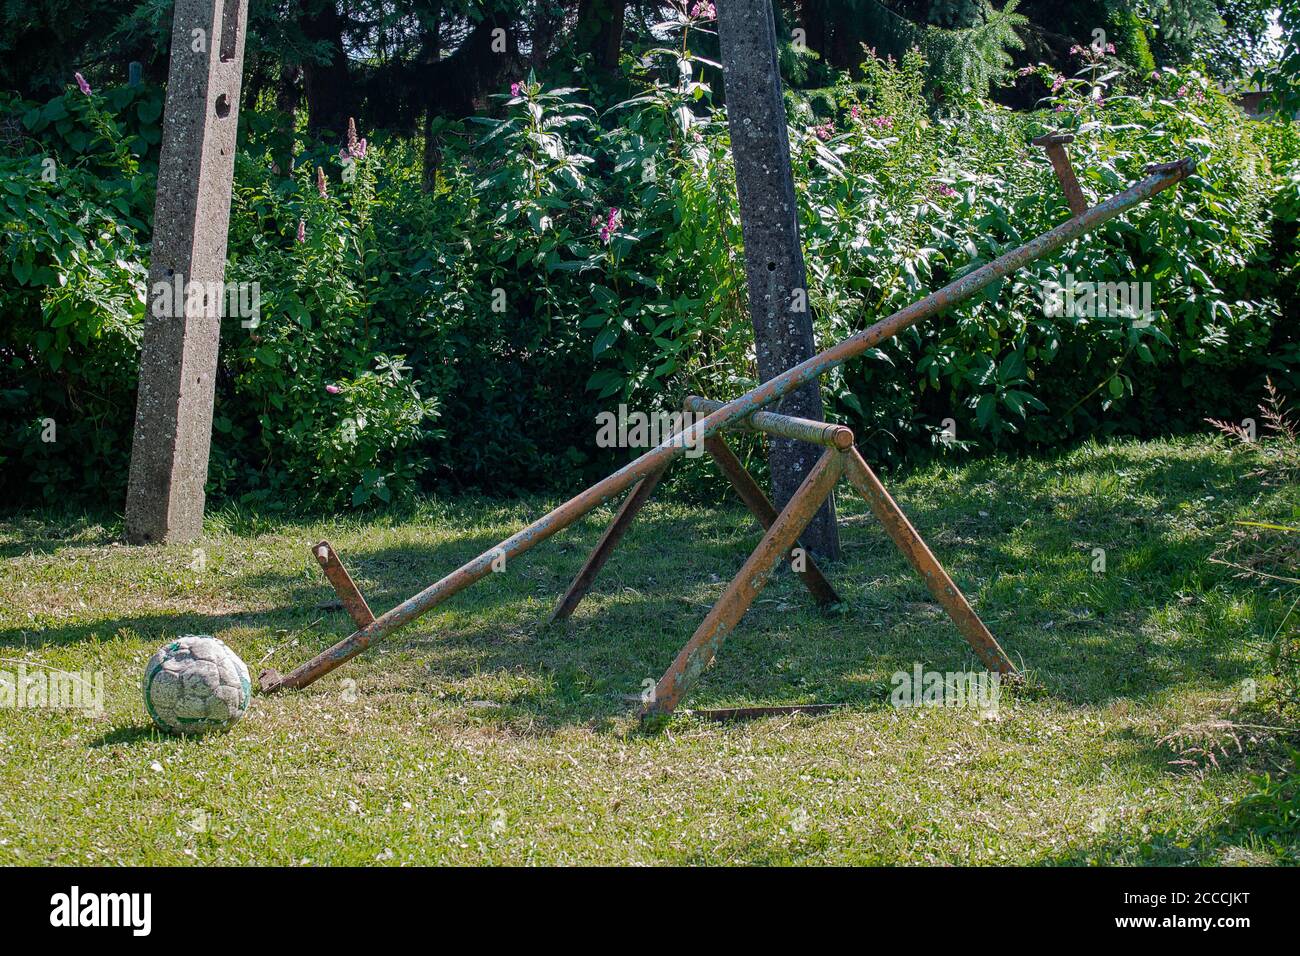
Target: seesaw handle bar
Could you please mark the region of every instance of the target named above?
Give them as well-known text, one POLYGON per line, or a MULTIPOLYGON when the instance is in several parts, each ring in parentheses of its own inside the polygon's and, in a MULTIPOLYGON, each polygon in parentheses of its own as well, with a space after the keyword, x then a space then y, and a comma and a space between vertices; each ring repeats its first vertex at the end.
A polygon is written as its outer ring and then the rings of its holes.
POLYGON ((1191 158, 1147 168, 1148 175, 1134 185, 867 328, 734 399, 497 545, 397 606, 285 676, 270 672, 262 678, 262 692, 271 693, 285 687, 301 689, 365 650, 372 643, 421 616, 446 600, 556 533, 709 438, 920 321, 963 302, 992 283, 1097 228, 1191 175, 1196 165, 1191 158))

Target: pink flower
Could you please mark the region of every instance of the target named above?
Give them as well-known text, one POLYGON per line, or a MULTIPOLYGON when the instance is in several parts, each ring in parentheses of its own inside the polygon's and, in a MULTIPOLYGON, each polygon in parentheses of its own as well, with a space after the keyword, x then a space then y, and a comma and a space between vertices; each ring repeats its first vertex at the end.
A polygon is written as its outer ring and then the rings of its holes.
POLYGON ((1158 71, 1152 71, 1149 77, 1149 80, 1154 82, 1154 81, 1158 80, 1159 75, 1158 71))
POLYGON ((869 121, 878 129, 884 129, 891 128, 894 123, 893 117, 888 115, 884 115, 874 117, 869 121))
POLYGON ((321 198, 325 198, 328 196, 325 175, 322 167, 318 166, 317 169, 316 182, 318 191, 321 198))
POLYGON ((1180 98, 1187 97, 1189 90, 1187 86, 1183 85, 1176 91, 1176 95, 1180 98))
POLYGON ((342 389, 338 386, 334 384, 329 384, 324 387, 326 392, 331 395, 336 395, 341 393, 342 389))
POLYGON ((860 106, 856 104, 851 107, 850 114, 853 119, 859 119, 861 115, 861 111, 860 106))
POLYGON ((946 183, 938 182, 933 184, 933 191, 938 195, 945 198, 950 198, 958 196, 958 192, 946 183))
POLYGON ((347 123, 347 146, 338 149, 338 157, 345 162, 351 159, 365 159, 365 138, 356 139, 356 121, 349 117, 347 123))
POLYGON ((304 243, 306 238, 306 232, 305 223, 303 220, 299 220, 297 227, 296 240, 299 243, 304 243))
POLYGON ((708 21, 716 19, 716 9, 715 5, 707 0, 698 0, 691 9, 689 15, 691 19, 708 21))
POLYGON ((1054 93, 1060 90, 1066 82, 1063 75, 1058 74, 1055 75, 1052 83, 1051 90, 1054 93))
POLYGON ((518 97, 521 95, 523 88, 522 84, 518 82, 513 82, 510 87, 510 92, 513 97, 518 97))
POLYGON ((832 123, 828 122, 811 128, 811 131, 820 139, 824 141, 830 140, 833 134, 834 128, 832 123))
POLYGON ((605 223, 600 232, 600 237, 602 242, 608 244, 612 238, 615 230, 621 222, 621 214, 617 207, 610 207, 605 223))
POLYGON ((74 75, 76 82, 81 92, 86 95, 91 94, 92 90, 88 83, 80 72, 76 72, 74 75))

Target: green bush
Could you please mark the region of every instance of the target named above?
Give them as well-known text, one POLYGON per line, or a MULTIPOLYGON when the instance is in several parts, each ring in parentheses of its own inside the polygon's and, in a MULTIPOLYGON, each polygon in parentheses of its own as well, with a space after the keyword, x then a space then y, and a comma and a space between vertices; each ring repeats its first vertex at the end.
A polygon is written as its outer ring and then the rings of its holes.
POLYGON ((52 498, 73 489, 84 495, 117 499, 124 489, 141 322, 144 311, 146 268, 142 240, 152 204, 153 176, 142 169, 138 154, 158 141, 156 124, 161 108, 160 91, 125 87, 104 98, 74 90, 39 106, 0 99, 0 114, 13 116, 17 148, 0 158, 0 318, 0 488, 10 499, 52 498))
MULTIPOLYGON (((376 137, 362 156, 309 140, 282 117, 253 110, 242 114, 226 278, 261 288, 260 315, 224 323, 211 476, 213 495, 340 506, 382 503, 413 487, 572 488, 606 471, 628 452, 595 448, 595 414, 621 401, 644 411, 677 407, 688 392, 728 399, 756 383, 726 116, 712 104, 716 67, 680 45, 652 51, 637 94, 597 117, 580 90, 547 88, 533 77, 499 96, 499 120, 437 127, 439 168, 426 189, 420 143, 376 137)), ((1297 389, 1296 276, 1300 170, 1295 130, 1249 121, 1201 74, 1132 72, 1109 54, 1081 50, 1074 78, 1038 69, 1051 93, 1038 113, 1016 113, 972 99, 935 112, 926 99, 927 67, 915 50, 897 61, 868 58, 852 81, 842 76, 822 92, 821 116, 792 96, 790 136, 817 339, 824 348, 1069 217, 1060 188, 1031 137, 1058 126, 1076 134, 1070 150, 1084 188, 1095 201, 1127 187, 1149 163, 1193 155, 1200 165, 1190 181, 822 380, 832 415, 854 426, 870 457, 887 462, 963 448, 1033 448, 1105 433, 1152 434, 1203 427, 1201 418, 1246 415, 1266 373, 1286 392, 1297 389), (1150 282, 1152 317, 1047 314, 1044 282, 1150 282)), ((138 88, 2 107, 24 125, 20 147, 0 162, 5 242, 0 264, 3 490, 10 499, 82 493, 118 498, 126 472, 144 286, 160 93, 138 88), (40 180, 45 155, 59 157, 58 181, 40 180), (40 441, 47 418, 57 422, 57 443, 40 441)))

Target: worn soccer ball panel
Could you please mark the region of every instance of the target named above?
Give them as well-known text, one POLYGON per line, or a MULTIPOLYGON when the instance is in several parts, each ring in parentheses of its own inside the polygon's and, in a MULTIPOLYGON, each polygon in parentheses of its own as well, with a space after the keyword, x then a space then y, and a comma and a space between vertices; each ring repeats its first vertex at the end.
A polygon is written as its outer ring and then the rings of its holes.
POLYGON ((158 650, 147 664, 142 683, 142 690, 146 708, 154 722, 165 731, 183 734, 198 734, 228 729, 240 720, 247 711, 251 697, 251 684, 246 664, 220 639, 205 635, 185 635, 158 650))

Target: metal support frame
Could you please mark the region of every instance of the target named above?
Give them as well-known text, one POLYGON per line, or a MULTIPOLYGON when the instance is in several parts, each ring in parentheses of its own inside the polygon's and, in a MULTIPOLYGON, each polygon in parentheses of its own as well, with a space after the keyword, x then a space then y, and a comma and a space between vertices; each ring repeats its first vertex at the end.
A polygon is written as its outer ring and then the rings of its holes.
POLYGON ((842 454, 828 448, 814 465, 795 494, 780 513, 750 556, 657 684, 645 710, 645 715, 669 713, 676 708, 682 697, 698 680, 757 595, 766 584, 776 565, 787 553, 830 492, 843 469, 842 454))
MULTIPOLYGON (((830 426, 838 430, 838 439, 830 445, 785 509, 774 520, 765 523, 768 532, 657 685, 652 698, 645 707, 644 716, 671 713, 696 682, 767 581, 776 564, 832 490, 841 473, 859 491, 894 543, 918 572, 933 595, 986 666, 1009 678, 1018 676, 1017 669, 854 446, 852 432, 842 426, 830 426)), ((792 430, 820 424, 761 412, 750 419, 749 426, 769 434, 787 435, 792 430)), ((754 715, 752 707, 707 714, 718 719, 736 719, 754 715)), ((751 484, 753 479, 736 460, 734 468, 751 484)), ((692 398, 687 405, 706 406, 713 403, 692 398)))
MULTIPOLYGON (((668 465, 691 448, 718 436, 727 428, 807 428, 796 420, 779 422, 762 409, 922 320, 944 312, 1025 265, 1059 249, 1191 175, 1195 161, 1188 159, 1148 167, 1146 177, 1127 189, 961 277, 946 286, 709 412, 705 417, 389 611, 365 623, 348 591, 356 591, 341 564, 330 578, 358 625, 357 631, 286 675, 268 669, 259 676, 263 693, 305 687, 492 572, 577 521, 598 506, 637 485, 555 613, 578 602, 668 465)), ((1008 675, 1016 670, 855 449, 840 447, 835 426, 811 423, 822 430, 822 446, 830 446, 787 506, 771 521, 760 544, 659 683, 651 711, 670 712, 715 653, 780 559, 788 555, 804 525, 844 471, 986 664, 1008 675)), ((756 515, 764 510, 743 480, 736 487, 756 515)), ((322 561, 328 573, 337 557, 331 547, 322 561)), ((726 472, 721 442, 714 442, 715 457, 726 472)))
MULTIPOLYGON (((984 664, 1007 677, 1017 677, 1016 668, 855 447, 853 432, 846 427, 760 411, 734 425, 734 429, 808 441, 825 449, 789 504, 779 513, 720 435, 709 436, 704 444, 765 532, 763 538, 658 683, 642 715, 670 714, 700 678, 781 561, 790 563, 819 604, 826 606, 841 600, 809 553, 797 548, 799 535, 833 490, 840 476, 847 477, 984 664)), ((664 474, 661 468, 635 485, 550 616, 553 623, 567 618, 591 589, 599 573, 664 474)), ((323 540, 312 550, 354 621, 363 629, 375 621, 372 613, 330 544, 323 540)), ((713 719, 737 719, 771 713, 803 712, 804 707, 736 708, 704 714, 713 719)), ((707 414, 721 407, 720 403, 693 396, 686 401, 687 410, 707 414)))

